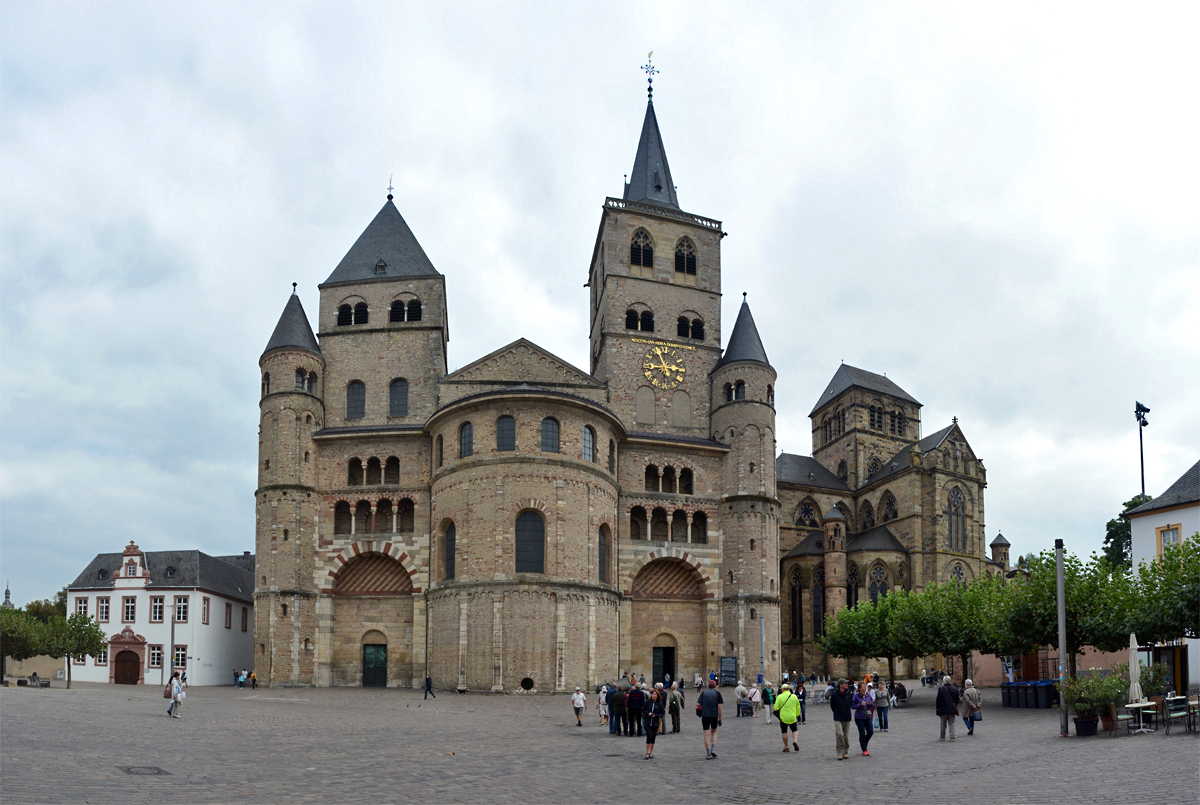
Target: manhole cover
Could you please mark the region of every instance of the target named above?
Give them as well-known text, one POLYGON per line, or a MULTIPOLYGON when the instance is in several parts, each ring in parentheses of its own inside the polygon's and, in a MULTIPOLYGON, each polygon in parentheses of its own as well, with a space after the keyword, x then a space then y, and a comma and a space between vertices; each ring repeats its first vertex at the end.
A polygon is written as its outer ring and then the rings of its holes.
POLYGON ((131 766, 127 767, 117 767, 127 774, 131 775, 140 776, 169 775, 159 767, 147 766, 131 766))

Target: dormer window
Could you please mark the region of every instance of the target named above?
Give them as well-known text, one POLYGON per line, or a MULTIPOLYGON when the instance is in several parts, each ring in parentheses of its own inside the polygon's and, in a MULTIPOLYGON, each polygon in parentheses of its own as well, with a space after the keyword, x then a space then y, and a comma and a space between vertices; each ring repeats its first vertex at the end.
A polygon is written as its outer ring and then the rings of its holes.
POLYGON ((173 566, 167 566, 165 569, 165 576, 170 579, 176 575, 176 568, 173 566))
POLYGON ((386 273, 387 264, 381 259, 375 264, 374 273, 378 275, 386 273))
POLYGON ((97 578, 102 580, 107 578, 108 575, 107 570, 100 569, 97 574, 97 578))
POLYGON ((132 577, 136 575, 136 563, 131 561, 132 562, 127 563, 125 569, 126 573, 124 574, 128 577, 132 577))

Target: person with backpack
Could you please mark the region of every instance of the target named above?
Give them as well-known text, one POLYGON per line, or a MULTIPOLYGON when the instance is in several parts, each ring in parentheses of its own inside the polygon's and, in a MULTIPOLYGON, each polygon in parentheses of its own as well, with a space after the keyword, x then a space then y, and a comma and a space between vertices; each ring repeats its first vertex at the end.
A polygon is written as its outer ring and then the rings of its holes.
POLYGON ((800 711, 799 699, 791 690, 790 684, 784 683, 781 687, 781 691, 774 705, 774 711, 778 714, 784 747, 782 752, 788 752, 792 749, 799 753, 799 748, 797 740, 797 722, 800 711), (788 744, 788 734, 790 730, 792 742, 790 750, 788 744))
POLYGON ((773 706, 777 698, 770 682, 768 680, 764 685, 762 696, 763 703, 766 714, 766 719, 767 723, 771 723, 771 715, 773 711, 773 706))
POLYGON ((685 703, 684 697, 677 682, 672 682, 669 694, 669 700, 668 711, 671 717, 672 725, 671 733, 677 734, 681 732, 680 721, 680 715, 685 703))
POLYGON ((181 718, 180 712, 185 694, 184 694, 180 677, 180 672, 174 671, 168 684, 166 693, 172 702, 167 711, 168 717, 181 718))
POLYGON ((703 741, 706 751, 706 759, 713 759, 718 756, 715 750, 716 732, 722 721, 723 699, 717 688, 717 683, 715 679, 710 679, 706 690, 700 694, 696 707, 697 715, 701 716, 703 741))
POLYGON ((646 699, 646 695, 640 688, 640 683, 634 683, 626 698, 626 707, 629 724, 629 730, 627 734, 639 736, 643 736, 642 711, 646 699))

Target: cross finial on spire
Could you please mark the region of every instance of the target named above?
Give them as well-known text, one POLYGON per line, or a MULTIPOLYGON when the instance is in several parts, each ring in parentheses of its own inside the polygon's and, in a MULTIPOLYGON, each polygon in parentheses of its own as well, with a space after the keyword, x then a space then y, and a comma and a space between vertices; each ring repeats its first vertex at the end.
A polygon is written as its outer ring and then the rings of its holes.
POLYGON ((298 283, 294 282, 292 284, 293 288, 293 292, 294 296, 296 294, 297 284, 298 283))
POLYGON ((743 301, 746 302, 747 296, 747 292, 743 292, 743 301))
POLYGON ((389 174, 389 182, 387 199, 390 201, 393 200, 392 192, 394 188, 392 182, 394 174, 389 174))
POLYGON ((652 84, 653 80, 653 75, 660 73, 652 64, 652 59, 653 51, 649 51, 647 58, 647 63, 640 68, 646 72, 648 81, 648 98, 651 102, 653 90, 652 84))
POLYGON ((958 420, 956 416, 955 416, 953 417, 952 418, 952 424, 956 425, 958 424, 958 420))

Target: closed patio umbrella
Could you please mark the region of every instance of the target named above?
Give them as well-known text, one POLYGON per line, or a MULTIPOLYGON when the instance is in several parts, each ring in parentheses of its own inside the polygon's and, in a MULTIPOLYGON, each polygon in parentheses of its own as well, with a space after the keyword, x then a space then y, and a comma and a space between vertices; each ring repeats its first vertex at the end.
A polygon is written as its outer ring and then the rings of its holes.
POLYGON ((1140 701, 1143 696, 1142 690, 1140 686, 1140 665, 1138 655, 1138 642, 1135 634, 1131 632, 1130 636, 1129 659, 1129 671, 1130 685, 1128 693, 1128 703, 1134 703, 1140 701))

